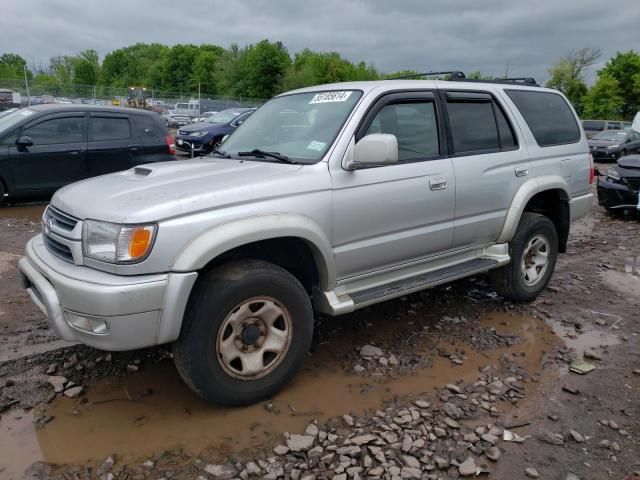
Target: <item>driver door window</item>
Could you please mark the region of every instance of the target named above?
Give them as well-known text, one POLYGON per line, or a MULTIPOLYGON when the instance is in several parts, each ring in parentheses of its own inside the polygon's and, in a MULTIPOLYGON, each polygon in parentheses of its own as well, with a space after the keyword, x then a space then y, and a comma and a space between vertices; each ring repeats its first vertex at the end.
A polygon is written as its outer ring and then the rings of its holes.
POLYGON ((376 133, 392 134, 396 136, 398 143, 398 162, 414 161, 439 155, 438 131, 436 117, 435 106, 433 102, 411 102, 405 103, 386 104, 377 114, 366 131, 366 135, 376 133))

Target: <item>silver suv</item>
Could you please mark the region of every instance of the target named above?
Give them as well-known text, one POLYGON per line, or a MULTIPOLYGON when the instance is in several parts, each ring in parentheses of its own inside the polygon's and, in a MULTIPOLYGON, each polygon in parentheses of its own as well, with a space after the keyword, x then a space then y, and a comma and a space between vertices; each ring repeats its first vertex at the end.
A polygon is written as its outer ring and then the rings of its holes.
POLYGON ((389 80, 325 85, 284 93, 262 106, 210 156, 188 161, 148 165, 75 183, 58 191, 43 216, 43 233, 30 240, 20 264, 26 289, 62 338, 109 350, 128 350, 173 342, 175 364, 186 383, 205 399, 222 404, 247 404, 269 397, 283 387, 302 366, 312 341, 314 310, 334 316, 471 275, 487 272, 499 294, 510 301, 531 301, 545 289, 560 253, 565 252, 571 221, 587 215, 592 203, 593 168, 585 135, 568 101, 556 90, 498 82, 389 80))

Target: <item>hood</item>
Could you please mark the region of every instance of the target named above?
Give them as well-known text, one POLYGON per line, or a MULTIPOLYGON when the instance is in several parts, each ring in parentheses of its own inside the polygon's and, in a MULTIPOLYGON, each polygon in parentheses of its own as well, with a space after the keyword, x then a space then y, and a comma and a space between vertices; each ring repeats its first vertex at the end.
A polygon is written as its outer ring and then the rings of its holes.
POLYGON ((629 178, 630 177, 640 177, 640 155, 630 155, 621 159, 617 161, 617 169, 621 175, 621 176, 629 178))
POLYGON ((196 123, 190 124, 180 128, 181 131, 186 132, 194 132, 204 130, 211 132, 221 129, 222 127, 226 127, 226 124, 218 124, 203 122, 196 123))
POLYGON ((591 139, 589 141, 588 140, 589 146, 598 147, 604 147, 612 145, 618 145, 622 142, 621 141, 615 140, 599 140, 591 139))
POLYGON ((202 159, 148 164, 124 171, 92 178, 69 185, 61 189, 54 195, 51 204, 63 211, 81 219, 89 218, 117 223, 137 223, 152 222, 189 213, 281 195, 294 191, 296 182, 291 181, 290 175, 303 167, 299 165, 207 157, 202 159))

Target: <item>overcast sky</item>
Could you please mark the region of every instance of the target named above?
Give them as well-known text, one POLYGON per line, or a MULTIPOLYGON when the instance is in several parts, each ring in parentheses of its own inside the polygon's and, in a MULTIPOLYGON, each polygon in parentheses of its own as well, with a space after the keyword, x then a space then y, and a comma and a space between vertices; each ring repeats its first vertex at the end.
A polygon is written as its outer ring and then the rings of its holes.
MULTIPOLYGON (((72 54, 87 48, 94 48, 102 56, 113 49, 140 42, 158 42, 170 45, 180 43, 214 43, 225 47, 234 41, 242 45, 266 38, 283 42, 292 54, 306 47, 322 51, 336 50, 352 61, 363 60, 386 72, 402 69, 430 70, 455 69, 466 71, 481 70, 484 74, 503 75, 508 63, 510 76, 535 76, 540 82, 547 78, 546 67, 571 50, 597 46, 603 50, 601 65, 617 51, 640 50, 640 0, 617 0, 613 2, 598 0, 318 0, 311 2, 303 0, 37 0, 1 0, 0 5, 0 52, 20 53, 30 63, 48 63, 49 57, 60 54, 72 54)), ((595 67, 588 75, 590 81, 595 77, 595 67)))

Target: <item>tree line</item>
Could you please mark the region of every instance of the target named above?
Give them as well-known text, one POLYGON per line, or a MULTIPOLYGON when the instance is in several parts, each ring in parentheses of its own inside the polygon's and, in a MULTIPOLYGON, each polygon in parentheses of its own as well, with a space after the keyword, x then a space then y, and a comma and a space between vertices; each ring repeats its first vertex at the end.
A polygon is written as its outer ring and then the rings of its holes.
MULTIPOLYGON (((62 55, 51 58, 47 65, 30 65, 19 55, 7 53, 0 56, 0 78, 21 79, 26 74, 28 78, 55 91, 58 85, 95 85, 99 88, 113 87, 126 88, 133 86, 172 92, 194 92, 199 89, 207 94, 259 98, 269 98, 280 92, 311 85, 354 80, 372 80, 417 73, 411 69, 385 74, 366 62, 353 62, 344 58, 337 52, 320 52, 306 49, 291 55, 282 43, 263 40, 240 48, 237 43, 225 48, 215 45, 176 45, 171 47, 157 43, 149 44, 140 43, 111 51, 100 61, 97 51, 89 49, 74 55, 62 55)), ((632 50, 614 55, 597 73, 597 81, 589 88, 584 79, 585 70, 595 64, 602 55, 599 49, 585 48, 562 57, 548 69, 550 78, 545 86, 559 89, 571 100, 579 115, 585 118, 630 119, 640 110, 640 55, 632 50)), ((494 79, 477 71, 469 73, 470 78, 494 79)))

